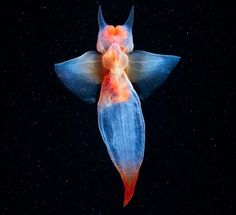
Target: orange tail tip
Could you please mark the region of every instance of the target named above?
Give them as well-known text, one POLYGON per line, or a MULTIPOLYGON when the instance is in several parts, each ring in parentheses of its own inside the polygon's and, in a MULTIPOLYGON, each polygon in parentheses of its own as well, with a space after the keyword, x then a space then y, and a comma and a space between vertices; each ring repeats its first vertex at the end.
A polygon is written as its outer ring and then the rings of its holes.
POLYGON ((122 175, 122 178, 124 185, 125 190, 124 195, 124 201, 123 206, 125 207, 129 202, 132 198, 134 193, 135 188, 138 177, 138 172, 134 172, 136 173, 132 173, 128 175, 122 175))

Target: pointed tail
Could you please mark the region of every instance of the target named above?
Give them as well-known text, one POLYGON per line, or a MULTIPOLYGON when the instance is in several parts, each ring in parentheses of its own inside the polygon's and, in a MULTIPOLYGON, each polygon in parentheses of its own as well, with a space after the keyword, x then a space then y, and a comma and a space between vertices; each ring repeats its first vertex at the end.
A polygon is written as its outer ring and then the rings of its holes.
POLYGON ((138 171, 132 171, 130 172, 131 171, 124 173, 121 174, 121 177, 123 181, 125 191, 124 194, 124 201, 123 206, 125 207, 129 202, 132 198, 134 193, 135 188, 138 177, 138 171))

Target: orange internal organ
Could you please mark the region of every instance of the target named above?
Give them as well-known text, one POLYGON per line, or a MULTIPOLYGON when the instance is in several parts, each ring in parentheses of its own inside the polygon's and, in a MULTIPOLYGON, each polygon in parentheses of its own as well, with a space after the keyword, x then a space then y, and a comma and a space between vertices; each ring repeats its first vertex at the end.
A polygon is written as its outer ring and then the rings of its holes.
POLYGON ((100 101, 103 101, 103 103, 109 104, 113 103, 124 102, 128 100, 130 95, 130 91, 128 86, 126 82, 124 81, 123 77, 120 77, 120 78, 116 80, 116 78, 112 77, 111 74, 109 74, 104 77, 104 79, 102 85, 101 95, 103 99, 100 101))
POLYGON ((112 73, 118 77, 124 72, 125 68, 127 68, 128 64, 128 58, 127 54, 123 51, 118 43, 113 43, 105 53, 103 54, 102 59, 102 63, 105 68, 109 69, 111 73, 112 73))
POLYGON ((115 27, 112 25, 108 25, 104 31, 104 35, 105 39, 109 39, 107 40, 114 38, 114 37, 118 38, 122 40, 126 39, 128 36, 128 32, 123 28, 125 27, 119 26, 119 25, 115 27))
MULTIPOLYGON (((129 99, 130 93, 129 84, 125 76, 125 68, 127 68, 128 64, 128 58, 127 54, 123 52, 118 43, 113 43, 109 48, 103 55, 102 57, 102 61, 103 67, 107 70, 109 70, 109 73, 105 76, 102 84, 101 95, 103 97, 102 101, 103 101, 107 104, 127 101, 129 99)), ((115 29, 116 28, 110 28, 109 32, 110 31, 114 33, 115 29)))

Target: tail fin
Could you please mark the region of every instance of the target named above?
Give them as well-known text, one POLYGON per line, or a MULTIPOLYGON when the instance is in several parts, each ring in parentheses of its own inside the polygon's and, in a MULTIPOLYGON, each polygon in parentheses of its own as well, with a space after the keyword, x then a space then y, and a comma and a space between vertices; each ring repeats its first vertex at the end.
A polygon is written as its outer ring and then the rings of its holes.
POLYGON ((124 173, 121 173, 121 177, 123 181, 125 191, 124 194, 124 201, 123 206, 125 207, 129 202, 132 198, 134 193, 135 188, 138 177, 138 171, 136 170, 130 170, 124 173))

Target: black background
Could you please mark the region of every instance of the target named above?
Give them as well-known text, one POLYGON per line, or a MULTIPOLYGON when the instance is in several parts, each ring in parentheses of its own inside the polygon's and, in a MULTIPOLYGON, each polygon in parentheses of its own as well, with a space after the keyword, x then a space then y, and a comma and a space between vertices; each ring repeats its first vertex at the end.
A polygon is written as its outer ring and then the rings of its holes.
POLYGON ((233 16, 234 8, 226 2, 184 0, 180 1, 169 0, 157 1, 81 1, 77 0, 63 1, 34 1, 27 0, 19 2, 7 1, 1 8, 1 69, 2 105, 4 109, 2 118, 1 165, 1 193, 0 214, 126 214, 200 214, 231 214, 234 206, 235 190, 233 173, 236 169, 232 167, 236 154, 232 147, 235 139, 232 101, 234 94, 232 74, 236 67, 231 69, 229 63, 233 56, 234 45, 233 16), (146 121, 146 145, 145 156, 133 199, 126 208, 122 208, 123 198, 123 184, 110 159, 98 130, 97 121, 96 104, 90 105, 84 103, 65 88, 55 75, 53 68, 54 62, 61 62, 78 56, 89 50, 95 50, 98 29, 97 24, 97 8, 101 3, 106 21, 113 25, 122 24, 126 20, 131 6, 135 5, 135 15, 133 31, 135 49, 141 49, 155 53, 170 54, 181 56, 181 61, 171 74, 167 81, 146 100, 142 102, 143 113, 146 121))

